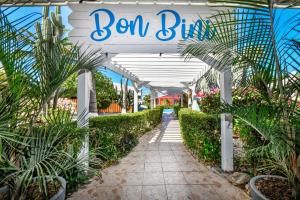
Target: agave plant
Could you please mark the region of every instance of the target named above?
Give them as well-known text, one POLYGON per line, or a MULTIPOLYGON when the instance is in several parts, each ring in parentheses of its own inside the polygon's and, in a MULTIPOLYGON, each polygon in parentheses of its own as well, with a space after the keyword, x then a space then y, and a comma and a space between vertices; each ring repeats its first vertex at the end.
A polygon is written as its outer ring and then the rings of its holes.
POLYGON ((69 46, 67 50, 62 42, 53 42, 50 47, 47 45, 41 45, 37 47, 27 42, 37 33, 28 34, 31 26, 37 23, 41 16, 37 14, 30 14, 10 22, 7 16, 15 11, 14 7, 0 8, 0 83, 1 87, 0 96, 0 164, 1 184, 8 184, 11 188, 13 199, 26 199, 27 190, 33 180, 37 181, 39 188, 46 198, 49 198, 47 191, 47 183, 52 181, 57 175, 62 175, 72 168, 80 168, 84 167, 78 159, 79 150, 81 146, 81 140, 86 131, 85 129, 79 129, 73 120, 73 116, 69 111, 50 110, 47 115, 41 115, 42 108, 49 100, 57 89, 71 76, 81 70, 92 70, 101 65, 102 61, 101 50, 95 50, 83 49, 78 45, 69 46))
POLYGON ((194 38, 203 38, 201 42, 192 38, 181 42, 182 55, 187 58, 196 57, 211 65, 212 68, 218 71, 232 70, 233 76, 233 80, 236 86, 250 87, 255 88, 263 95, 268 104, 267 106, 258 105, 254 104, 249 106, 236 106, 224 105, 223 111, 230 112, 235 116, 242 120, 261 134, 268 142, 265 146, 260 147, 251 151, 257 156, 267 154, 272 167, 280 169, 288 178, 289 182, 295 189, 300 180, 300 163, 299 136, 300 112, 299 101, 300 81, 299 77, 300 69, 300 64, 299 60, 300 54, 300 39, 299 35, 300 19, 299 11, 295 10, 293 16, 285 14, 295 6, 299 6, 299 1, 261 0, 209 0, 209 2, 228 5, 228 9, 223 11, 219 11, 207 20, 202 19, 203 23, 211 27, 209 33, 202 33, 194 38), (209 37, 201 37, 205 34, 209 34, 209 37))

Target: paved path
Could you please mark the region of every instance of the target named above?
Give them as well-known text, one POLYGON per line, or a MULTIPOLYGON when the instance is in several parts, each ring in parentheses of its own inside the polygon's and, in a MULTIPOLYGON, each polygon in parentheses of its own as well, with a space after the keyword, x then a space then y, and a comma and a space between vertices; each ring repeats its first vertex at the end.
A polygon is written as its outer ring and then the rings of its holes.
POLYGON ((143 136, 140 140, 140 142, 129 155, 122 159, 118 165, 112 166, 102 171, 104 183, 100 183, 97 179, 93 179, 89 184, 72 195, 70 199, 77 200, 87 200, 91 199, 98 200, 116 200, 120 199, 133 200, 191 200, 222 200, 232 200, 236 199, 241 200, 245 200, 250 198, 243 192, 229 183, 225 179, 210 171, 206 167, 195 160, 186 149, 182 142, 180 133, 178 120, 173 119, 171 115, 165 114, 163 118, 163 122, 161 126, 150 133, 143 136))

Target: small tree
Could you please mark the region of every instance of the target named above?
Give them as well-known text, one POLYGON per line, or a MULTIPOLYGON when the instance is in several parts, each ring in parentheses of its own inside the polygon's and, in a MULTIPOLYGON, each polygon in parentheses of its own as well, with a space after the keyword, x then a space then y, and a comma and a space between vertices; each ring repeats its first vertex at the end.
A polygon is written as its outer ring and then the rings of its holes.
MULTIPOLYGON (((116 88, 115 90, 112 80, 105 76, 100 72, 96 71, 92 74, 95 86, 96 96, 97 108, 100 109, 104 109, 108 107, 111 103, 117 99, 117 93, 116 88)), ((75 74, 65 81, 61 90, 61 97, 69 98, 76 97, 77 95, 77 78, 78 76, 79 75, 75 74)))

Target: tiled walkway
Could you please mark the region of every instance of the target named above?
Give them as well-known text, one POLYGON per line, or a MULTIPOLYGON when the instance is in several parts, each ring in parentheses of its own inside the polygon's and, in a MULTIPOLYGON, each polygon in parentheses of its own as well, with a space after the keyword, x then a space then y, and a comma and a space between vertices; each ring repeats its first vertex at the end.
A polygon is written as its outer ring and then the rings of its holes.
POLYGON ((231 200, 237 199, 242 200, 250 199, 243 191, 233 186, 223 178, 210 171, 203 165, 196 161, 190 154, 183 145, 179 129, 179 123, 170 114, 164 114, 162 125, 151 133, 144 135, 140 140, 140 142, 129 155, 121 160, 119 164, 103 170, 103 178, 104 182, 100 183, 97 179, 92 180, 89 184, 72 195, 70 199, 77 200, 87 200, 91 199, 98 200, 116 200, 120 199, 133 200, 151 200, 205 200, 218 200, 222 199, 231 200))

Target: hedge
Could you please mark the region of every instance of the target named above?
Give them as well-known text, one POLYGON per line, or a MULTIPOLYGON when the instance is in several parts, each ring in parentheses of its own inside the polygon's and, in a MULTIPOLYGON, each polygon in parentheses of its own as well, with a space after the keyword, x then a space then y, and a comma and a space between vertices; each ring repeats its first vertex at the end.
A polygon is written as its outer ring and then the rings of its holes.
POLYGON ((179 119, 181 131, 182 136, 185 143, 190 150, 200 159, 209 162, 220 163, 221 153, 220 130, 220 118, 217 116, 204 113, 196 111, 189 109, 184 108, 179 110, 179 119))
POLYGON ((181 106, 179 105, 175 105, 173 108, 176 115, 176 117, 178 117, 179 111, 181 108, 181 106))
POLYGON ((104 162, 111 161, 115 161, 129 152, 138 142, 139 135, 140 136, 153 128, 161 122, 162 113, 162 109, 155 109, 151 110, 145 110, 140 112, 134 113, 122 114, 107 116, 103 116, 91 118, 89 122, 90 128, 90 148, 96 156, 98 160, 104 162))

